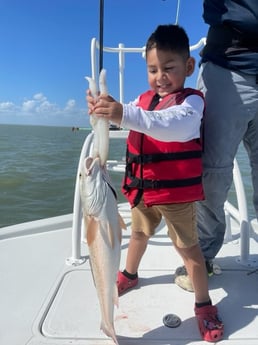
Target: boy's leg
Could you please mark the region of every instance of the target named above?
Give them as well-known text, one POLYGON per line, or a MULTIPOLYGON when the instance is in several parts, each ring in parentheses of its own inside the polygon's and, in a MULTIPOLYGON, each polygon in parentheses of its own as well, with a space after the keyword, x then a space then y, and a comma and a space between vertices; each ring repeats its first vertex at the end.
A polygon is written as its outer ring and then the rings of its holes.
POLYGON ((126 261, 126 268, 125 268, 127 272, 133 275, 137 273, 138 272, 138 268, 142 257, 146 249, 149 238, 149 237, 144 234, 143 232, 139 232, 133 231, 130 239, 127 256, 126 261))
POLYGON ((146 249, 148 242, 149 238, 155 233, 155 229, 159 224, 161 219, 161 215, 159 211, 154 207, 145 207, 142 200, 137 206, 132 209, 132 231, 130 239, 126 261, 126 269, 122 272, 118 272, 117 282, 118 290, 119 295, 134 287, 138 284, 138 268, 140 264, 141 259, 146 249))
MULTIPOLYGON (((174 281, 176 285, 177 285, 183 289, 190 292, 194 292, 194 289, 192 283, 185 266, 181 266, 176 269, 175 273, 175 277, 174 281)), ((216 264, 214 264, 212 260, 205 260, 206 272, 207 276, 209 277, 213 275, 214 274, 221 274, 221 272, 220 267, 216 264)))
POLYGON ((195 299, 196 303, 201 303, 209 301, 210 298, 208 292, 208 280, 205 262, 199 246, 200 245, 195 245, 189 248, 180 248, 175 245, 175 247, 182 258, 184 262, 186 269, 188 273, 193 286, 193 289, 195 293, 195 299))
MULTIPOLYGON (((195 248, 198 242, 198 239, 196 225, 196 203, 185 203, 159 206, 166 220, 168 228, 168 233, 174 244, 176 248, 187 248, 186 251, 190 248, 195 248)), ((178 286, 177 279, 185 278, 186 276, 186 281, 180 282, 181 286, 183 285, 186 290, 194 292, 194 289, 192 285, 192 281, 189 277, 186 272, 186 268, 185 267, 179 272, 175 271, 175 281, 178 286)), ((184 253, 182 249, 182 253, 178 253, 184 258, 184 253)))
POLYGON ((195 307, 194 309, 200 333, 203 339, 204 340, 213 342, 221 340, 223 338, 224 330, 224 326, 218 315, 217 307, 212 305, 208 290, 208 278, 206 268, 205 261, 200 248, 198 244, 189 248, 183 248, 175 247, 183 260, 194 289, 195 297, 195 307))
POLYGON ((223 338, 224 326, 217 314, 217 309, 211 302, 208 290, 208 280, 205 261, 198 242, 196 224, 196 216, 195 203, 186 203, 184 204, 170 205, 160 207, 167 223, 170 236, 176 249, 182 258, 183 260, 193 286, 195 294, 195 307, 194 309, 200 332, 203 340, 216 342, 223 338))
POLYGON ((138 268, 142 257, 146 249, 149 237, 144 234, 143 232, 139 232, 133 231, 130 239, 126 261, 126 269, 122 272, 118 272, 117 280, 118 294, 120 295, 130 289, 134 287, 138 284, 138 268))

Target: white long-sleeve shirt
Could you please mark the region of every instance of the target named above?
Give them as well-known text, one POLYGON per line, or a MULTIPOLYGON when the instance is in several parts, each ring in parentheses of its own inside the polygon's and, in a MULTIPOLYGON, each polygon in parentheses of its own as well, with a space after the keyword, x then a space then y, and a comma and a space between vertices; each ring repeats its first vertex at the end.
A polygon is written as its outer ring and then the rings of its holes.
POLYGON ((158 140, 170 142, 170 141, 185 142, 200 137, 200 129, 202 117, 203 117, 204 103, 203 99, 197 95, 191 95, 185 98, 183 103, 179 105, 175 105, 165 109, 149 111, 143 109, 137 106, 138 99, 128 104, 123 104, 123 116, 121 124, 122 127, 146 134, 158 140))

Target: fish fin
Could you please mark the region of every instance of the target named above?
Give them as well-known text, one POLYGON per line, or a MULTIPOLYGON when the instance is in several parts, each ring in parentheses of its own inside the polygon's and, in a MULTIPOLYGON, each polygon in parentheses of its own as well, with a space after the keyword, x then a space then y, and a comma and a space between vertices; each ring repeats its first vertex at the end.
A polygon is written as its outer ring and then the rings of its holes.
POLYGON ((119 214, 118 213, 119 217, 119 223, 121 228, 125 230, 127 230, 127 227, 121 215, 119 214))
POLYGON ((87 230, 86 237, 88 245, 89 247, 94 241, 96 236, 98 224, 98 220, 97 222, 94 217, 87 217, 87 230))

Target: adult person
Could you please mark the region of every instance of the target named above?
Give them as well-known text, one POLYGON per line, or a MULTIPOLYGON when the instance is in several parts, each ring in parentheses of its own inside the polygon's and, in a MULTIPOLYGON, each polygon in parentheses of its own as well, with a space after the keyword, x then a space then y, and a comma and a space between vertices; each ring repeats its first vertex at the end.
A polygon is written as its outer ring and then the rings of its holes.
MULTIPOLYGON (((203 0, 203 19, 209 26, 206 45, 201 53, 201 62, 197 85, 198 89, 202 91, 205 97, 206 108, 204 122, 203 182, 205 195, 205 200, 198 202, 197 211, 199 242, 206 261, 208 274, 213 274, 212 263, 222 246, 226 227, 225 222, 224 206, 233 178, 233 161, 242 140, 249 157, 253 187, 253 202, 256 213, 258 216, 258 1, 248 0, 203 0)), ((177 268, 175 281, 178 286, 190 291, 194 291, 185 267, 177 268)))

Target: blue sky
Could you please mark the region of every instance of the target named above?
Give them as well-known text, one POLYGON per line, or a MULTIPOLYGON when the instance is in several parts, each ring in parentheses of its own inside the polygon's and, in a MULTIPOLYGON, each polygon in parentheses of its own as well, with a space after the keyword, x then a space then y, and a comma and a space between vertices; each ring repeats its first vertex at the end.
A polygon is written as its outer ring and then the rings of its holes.
MULTIPOLYGON (((88 84, 84 77, 91 75, 90 56, 90 44, 93 37, 99 38, 99 0, 0 0, 0 7, 0 123, 70 126, 88 126, 88 119, 85 98, 85 94, 88 84)), ((175 23, 177 10, 177 0, 104 0, 104 46, 117 47, 120 42, 127 47, 143 47, 147 39, 159 24, 175 23)), ((206 36, 207 28, 202 18, 202 0, 181 0, 178 22, 187 31, 191 45, 197 43, 201 37, 206 36)), ((144 59, 138 54, 130 54, 125 60, 125 102, 132 100, 148 88, 145 63, 144 59)), ((118 76, 116 67, 118 59, 116 55, 104 53, 104 67, 107 71, 107 80, 109 91, 115 98, 119 98, 118 85, 118 76)), ((186 85, 194 88, 198 70, 198 64, 194 75, 188 79, 186 85)), ((199 62, 198 51, 191 53, 199 62)))

